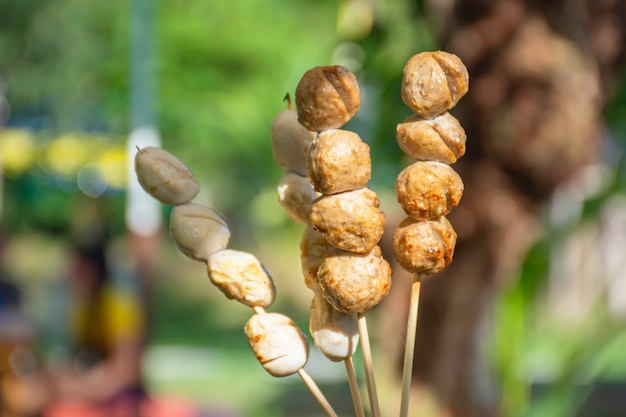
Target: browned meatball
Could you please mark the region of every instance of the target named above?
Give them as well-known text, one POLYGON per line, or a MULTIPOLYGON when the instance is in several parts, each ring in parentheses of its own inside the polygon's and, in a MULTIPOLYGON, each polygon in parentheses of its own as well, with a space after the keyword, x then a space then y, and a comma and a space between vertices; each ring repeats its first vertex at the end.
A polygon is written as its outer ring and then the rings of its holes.
POLYGON ((433 274, 439 272, 452 261, 457 235, 448 220, 443 216, 436 220, 417 220, 410 218, 405 219, 398 227, 394 236, 393 245, 393 250, 396 257, 401 266, 408 271, 421 274, 433 274))
POLYGON ((319 268, 317 280, 321 293, 325 299, 339 311, 349 313, 362 313, 377 305, 388 294, 391 284, 391 267, 382 256, 380 247, 376 247, 366 254, 359 254, 343 252, 327 257, 319 268))
POLYGON ((417 115, 410 116, 396 127, 396 139, 401 150, 412 158, 418 160, 432 160, 452 164, 465 154, 466 148, 466 134, 459 122, 450 113, 446 112, 432 119, 425 119, 417 115))
POLYGON ((359 190, 326 196, 322 196, 314 201, 310 218, 312 226, 326 237, 329 243, 341 249, 351 252, 363 253, 368 252, 377 245, 383 233, 385 215, 378 208, 380 203, 375 192, 364 188, 359 190))
POLYGON ((417 219, 436 219, 449 213, 453 208, 457 206, 462 196, 464 187, 461 177, 448 165, 443 163, 427 161, 423 162, 415 162, 403 170, 398 176, 396 183, 396 193, 398 201, 408 216, 417 219))
POLYGON ((325 195, 355 190, 365 187, 370 179, 371 175, 371 167, 370 148, 355 132, 344 130, 330 130, 319 133, 311 148, 309 163, 309 172, 315 190, 325 195))
POLYGON ((356 113, 360 106, 360 92, 356 76, 342 65, 314 67, 305 73, 297 86, 295 96, 299 122, 308 130, 319 132, 330 129, 339 128, 349 121, 356 113))
POLYGON ((461 60, 456 55, 442 51, 424 52, 417 54, 410 58, 404 68, 401 93, 403 101, 416 113, 426 118, 432 118, 454 107, 462 96, 466 94, 469 88, 469 77, 467 69, 461 60))

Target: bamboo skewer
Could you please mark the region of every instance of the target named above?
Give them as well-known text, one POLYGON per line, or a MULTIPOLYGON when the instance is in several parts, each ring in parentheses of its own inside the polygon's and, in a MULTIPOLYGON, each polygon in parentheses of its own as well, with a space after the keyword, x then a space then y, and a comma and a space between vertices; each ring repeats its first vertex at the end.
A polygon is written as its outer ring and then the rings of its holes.
POLYGON ((373 364, 366 319, 364 313, 358 313, 358 326, 361 342, 363 360, 366 373, 366 380, 372 417, 380 417, 380 408, 378 400, 373 368, 373 364))
POLYGON ((309 389, 313 395, 329 417, 338 417, 338 416, 317 385, 311 377, 303 367, 298 372, 298 374, 309 389))
POLYGON ((353 362, 351 357, 347 357, 344 361, 348 378, 349 387, 351 392, 352 397, 356 415, 358 417, 365 417, 365 413, 363 407, 362 401, 357 380, 353 362))
POLYGON ((400 417, 407 417, 408 414, 414 356, 416 332, 417 328, 418 312, 421 282, 421 276, 418 274, 414 274, 411 290, 410 304, 408 317, 403 366, 402 383, 402 389, 400 413, 400 417))

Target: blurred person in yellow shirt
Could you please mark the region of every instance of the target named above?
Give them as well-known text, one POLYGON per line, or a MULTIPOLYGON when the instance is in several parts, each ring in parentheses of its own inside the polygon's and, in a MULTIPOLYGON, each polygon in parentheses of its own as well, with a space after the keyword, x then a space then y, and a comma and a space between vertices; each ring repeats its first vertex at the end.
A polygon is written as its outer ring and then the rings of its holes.
POLYGON ((99 240, 91 244, 76 244, 75 254, 71 262, 69 277, 71 292, 69 322, 73 359, 70 367, 56 374, 52 383, 52 393, 54 400, 45 415, 54 416, 71 415, 72 408, 83 415, 88 411, 83 407, 91 407, 94 412, 100 411, 109 416, 139 416, 142 403, 145 398, 142 380, 141 362, 144 345, 146 323, 144 307, 136 290, 120 284, 112 279, 107 262, 105 242, 99 240))

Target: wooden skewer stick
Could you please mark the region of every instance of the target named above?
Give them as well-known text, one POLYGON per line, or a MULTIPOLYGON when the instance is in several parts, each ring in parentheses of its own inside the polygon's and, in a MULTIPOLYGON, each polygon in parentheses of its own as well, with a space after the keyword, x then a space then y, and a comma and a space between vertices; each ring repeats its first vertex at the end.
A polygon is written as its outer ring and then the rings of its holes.
POLYGON ((265 314, 266 312, 264 308, 260 306, 254 306, 253 309, 254 310, 256 314, 265 314))
POLYGON ((402 382, 402 391, 400 413, 400 417, 408 417, 408 410, 410 394, 412 375, 416 333, 417 327, 417 321, 421 281, 421 276, 418 274, 414 274, 411 290, 409 313, 407 323, 407 327, 403 367, 402 382))
POLYGON ((364 313, 358 313, 358 327, 360 336, 363 360, 366 373, 366 380, 372 417, 380 417, 380 411, 373 369, 373 364, 366 319, 364 313))
POLYGON ((365 414, 360 393, 353 362, 351 357, 347 357, 344 361, 348 378, 348 381, 354 405, 355 411, 357 417, 365 417, 365 414))
POLYGON ((307 386, 315 398, 329 417, 338 417, 338 416, 317 385, 311 377, 303 367, 298 372, 298 374, 307 386))

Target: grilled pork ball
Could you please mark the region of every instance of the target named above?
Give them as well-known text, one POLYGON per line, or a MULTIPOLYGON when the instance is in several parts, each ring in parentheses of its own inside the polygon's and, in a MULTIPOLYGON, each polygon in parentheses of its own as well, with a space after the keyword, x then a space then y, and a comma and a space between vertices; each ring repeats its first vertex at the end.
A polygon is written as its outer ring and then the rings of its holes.
POLYGON ((463 193, 464 187, 461 177, 448 165, 443 163, 425 161, 423 162, 416 162, 407 167, 398 175, 396 183, 396 193, 397 199, 407 215, 415 219, 435 219, 447 214, 458 205, 463 193))
POLYGON ((310 222, 314 228, 325 236, 329 243, 336 247, 350 252, 367 253, 377 245, 383 233, 385 215, 378 209, 380 202, 375 192, 366 188, 358 190, 320 197, 314 201, 310 218, 310 222))
POLYGON ((209 279, 230 299, 234 299, 250 307, 257 306, 267 308, 273 303, 275 296, 275 289, 272 279, 256 257, 249 253, 227 249, 215 253, 210 256, 207 263, 209 279))
POLYGON ((138 181, 144 190, 154 198, 166 205, 176 205, 185 204, 191 202, 199 192, 199 185, 193 173, 175 156, 162 148, 154 147, 145 147, 138 151, 134 158, 135 170, 137 175, 138 181))
POLYGON ((346 359, 352 356, 356 350, 359 340, 359 333, 358 329, 357 316, 352 313, 344 313, 337 310, 320 295, 316 294, 312 301, 310 313, 309 329, 315 344, 322 353, 331 361, 338 362, 346 359))
POLYGON ((204 262, 208 260, 209 256, 218 251, 226 249, 231 235, 229 228, 225 221, 210 208, 197 204, 191 203, 175 206, 170 213, 169 224, 169 231, 179 250, 191 259, 204 262))
POLYGON ((296 88, 295 97, 298 116, 298 120, 306 129, 317 132, 341 127, 355 115, 360 106, 360 92, 356 76, 343 66, 337 65, 315 67, 309 70, 303 75, 296 88))
POLYGON ((315 190, 325 195, 360 189, 366 186, 371 176, 371 167, 370 148, 355 132, 337 129, 322 132, 318 135, 311 148, 309 164, 309 173, 315 190))
POLYGON ((446 112, 432 119, 425 119, 417 115, 410 116, 396 126, 396 139, 401 150, 415 160, 430 160, 453 164, 466 153, 466 132, 457 120, 450 113, 446 112))
POLYGON ((391 284, 391 267, 382 256, 380 247, 376 246, 370 252, 362 254, 343 252, 329 256, 325 259, 318 271, 317 280, 322 295, 335 309, 347 313, 363 313, 375 306, 388 294, 391 284))
POLYGON ((395 233, 392 247, 397 260, 403 268, 410 272, 422 274, 433 274, 439 272, 452 261, 457 234, 445 216, 435 220, 418 220, 407 218, 401 222, 395 233))
POLYGON ((425 118, 432 118, 454 107, 467 92, 469 88, 469 77, 467 69, 461 60, 456 55, 442 51, 419 53, 410 58, 404 68, 401 92, 401 96, 405 104, 418 114, 425 118))
POLYGON ((278 313, 254 314, 245 325, 244 331, 250 346, 256 357, 267 372, 276 377, 284 377, 295 373, 304 367, 308 359, 308 340, 303 333, 289 317, 278 313))

